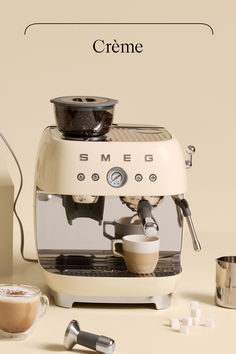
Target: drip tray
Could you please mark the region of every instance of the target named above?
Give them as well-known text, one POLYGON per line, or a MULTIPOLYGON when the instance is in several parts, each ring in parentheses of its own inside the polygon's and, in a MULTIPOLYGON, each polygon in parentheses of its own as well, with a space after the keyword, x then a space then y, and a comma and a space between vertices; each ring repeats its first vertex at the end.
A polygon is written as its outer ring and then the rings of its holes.
POLYGON ((128 271, 122 257, 114 257, 111 252, 95 253, 95 251, 90 252, 86 251, 86 254, 64 254, 58 255, 44 254, 40 254, 39 260, 42 267, 49 272, 58 274, 85 277, 158 277, 164 277, 177 275, 181 272, 180 257, 180 253, 174 253, 160 252, 160 257, 156 268, 154 272, 150 274, 135 274, 128 271))

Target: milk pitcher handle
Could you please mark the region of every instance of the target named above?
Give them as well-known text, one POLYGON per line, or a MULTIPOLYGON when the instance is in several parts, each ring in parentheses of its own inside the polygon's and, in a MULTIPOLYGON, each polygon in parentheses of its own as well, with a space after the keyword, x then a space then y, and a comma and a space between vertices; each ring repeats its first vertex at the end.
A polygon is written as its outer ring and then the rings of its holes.
POLYGON ((110 240, 114 240, 115 238, 115 237, 111 235, 106 232, 106 225, 110 225, 115 226, 115 222, 113 221, 104 221, 103 224, 103 235, 110 240))
POLYGON ((49 300, 47 296, 45 295, 41 295, 40 298, 40 305, 39 318, 43 317, 45 314, 49 306, 49 300))

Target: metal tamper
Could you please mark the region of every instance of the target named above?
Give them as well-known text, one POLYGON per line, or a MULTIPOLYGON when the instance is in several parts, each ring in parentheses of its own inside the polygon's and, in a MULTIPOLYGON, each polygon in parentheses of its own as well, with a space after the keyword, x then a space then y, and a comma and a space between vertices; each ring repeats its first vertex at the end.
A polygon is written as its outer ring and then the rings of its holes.
POLYGON ((74 346, 74 345, 79 344, 85 347, 95 350, 100 353, 108 354, 112 354, 114 352, 115 348, 115 341, 112 339, 107 337, 94 334, 82 331, 80 329, 78 321, 74 320, 72 320, 67 327, 64 338, 64 345, 67 350, 71 350, 74 346))

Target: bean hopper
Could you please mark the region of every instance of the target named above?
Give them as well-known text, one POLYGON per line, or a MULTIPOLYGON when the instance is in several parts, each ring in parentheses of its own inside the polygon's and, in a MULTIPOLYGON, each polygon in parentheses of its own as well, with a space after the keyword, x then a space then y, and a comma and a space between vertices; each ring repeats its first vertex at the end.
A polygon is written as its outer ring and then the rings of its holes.
POLYGON ((42 272, 56 305, 69 308, 75 303, 154 303, 157 309, 167 308, 170 304, 171 296, 181 276, 181 254, 183 231, 183 220, 187 221, 195 250, 199 252, 200 246, 194 228, 189 207, 184 195, 186 191, 186 169, 192 165, 192 154, 194 150, 193 146, 188 147, 189 156, 186 162, 177 139, 166 128, 159 126, 112 124, 116 100, 101 97, 81 96, 56 97, 50 101, 54 104, 57 126, 47 126, 42 135, 38 152, 35 180, 35 226, 38 257, 42 272), (111 221, 120 217, 139 218, 143 231, 147 236, 157 234, 160 239, 160 257, 154 274, 134 274, 127 271, 123 258, 114 256, 111 251, 111 241, 104 236, 103 225, 104 221, 111 221))

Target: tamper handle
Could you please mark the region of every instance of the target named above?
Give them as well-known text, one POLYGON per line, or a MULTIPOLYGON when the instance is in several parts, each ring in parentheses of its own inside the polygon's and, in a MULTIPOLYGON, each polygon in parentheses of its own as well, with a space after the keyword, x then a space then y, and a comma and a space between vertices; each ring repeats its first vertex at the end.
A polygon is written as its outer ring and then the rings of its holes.
POLYGON ((77 337, 77 343, 83 346, 97 351, 98 352, 106 354, 112 354, 114 350, 115 346, 115 343, 113 339, 103 336, 90 333, 84 331, 80 331, 77 337))
POLYGON ((80 331, 77 337, 77 343, 81 345, 91 349, 96 350, 96 343, 99 337, 98 335, 82 331, 80 331))

